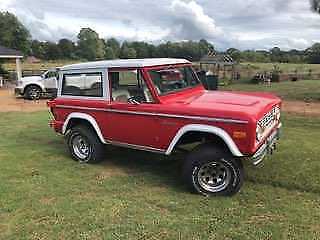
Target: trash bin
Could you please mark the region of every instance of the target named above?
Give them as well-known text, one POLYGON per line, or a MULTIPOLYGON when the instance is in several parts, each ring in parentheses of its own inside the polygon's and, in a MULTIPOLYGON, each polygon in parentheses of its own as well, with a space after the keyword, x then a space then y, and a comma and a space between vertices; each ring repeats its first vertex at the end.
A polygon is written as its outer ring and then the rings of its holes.
POLYGON ((198 71, 197 74, 201 82, 205 89, 206 89, 208 88, 206 78, 206 72, 204 71, 198 71))
POLYGON ((215 75, 210 72, 206 73, 205 71, 201 71, 197 73, 200 80, 206 90, 217 90, 218 88, 218 75, 215 75))
POLYGON ((206 75, 207 88, 205 89, 210 90, 218 90, 218 75, 209 75, 207 77, 206 75))

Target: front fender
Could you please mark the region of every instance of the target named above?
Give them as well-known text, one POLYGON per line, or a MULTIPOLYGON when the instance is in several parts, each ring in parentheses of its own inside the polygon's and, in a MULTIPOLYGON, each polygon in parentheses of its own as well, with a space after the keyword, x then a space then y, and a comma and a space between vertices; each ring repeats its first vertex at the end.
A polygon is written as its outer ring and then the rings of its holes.
POLYGON ((177 133, 171 142, 167 150, 166 151, 166 155, 170 155, 173 150, 175 146, 184 134, 191 131, 195 132, 210 133, 215 135, 221 138, 225 143, 228 147, 233 156, 238 157, 242 157, 244 156, 240 151, 235 143, 228 133, 224 130, 220 128, 208 125, 196 124, 190 124, 181 128, 177 133))

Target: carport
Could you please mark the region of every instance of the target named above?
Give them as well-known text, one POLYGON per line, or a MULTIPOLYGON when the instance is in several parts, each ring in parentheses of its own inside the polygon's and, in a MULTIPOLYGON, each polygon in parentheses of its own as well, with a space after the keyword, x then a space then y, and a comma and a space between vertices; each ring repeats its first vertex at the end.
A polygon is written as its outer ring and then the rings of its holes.
POLYGON ((237 79, 237 74, 236 67, 238 63, 229 55, 227 54, 218 54, 214 52, 209 52, 206 56, 202 57, 200 61, 200 69, 209 71, 207 70, 213 71, 213 73, 219 77, 221 71, 222 69, 223 75, 223 79, 225 79, 227 75, 227 69, 231 70, 231 77, 230 81, 237 79))
MULTIPOLYGON (((0 45, 0 59, 15 59, 16 61, 16 69, 17 79, 18 81, 21 80, 22 76, 21 61, 22 57, 23 59, 23 54, 19 51, 13 49, 7 48, 3 46, 0 45)), ((0 85, 2 81, 1 82, 2 77, 0 75, 0 85)))

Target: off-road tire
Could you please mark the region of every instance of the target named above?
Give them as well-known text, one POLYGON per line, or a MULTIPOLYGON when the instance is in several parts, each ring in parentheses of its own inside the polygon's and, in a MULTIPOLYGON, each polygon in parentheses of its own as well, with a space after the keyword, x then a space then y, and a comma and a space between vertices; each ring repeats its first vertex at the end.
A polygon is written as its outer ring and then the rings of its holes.
POLYGON ((83 125, 78 125, 73 127, 67 132, 66 136, 66 140, 69 151, 74 160, 83 163, 90 163, 88 164, 96 163, 102 161, 104 157, 105 147, 98 137, 96 133, 90 127, 83 125), (77 140, 82 140, 87 146, 88 151, 85 151, 81 154, 80 146, 76 146, 79 141, 77 140))
POLYGON ((24 98, 30 100, 38 100, 40 99, 42 95, 42 91, 41 88, 35 85, 32 85, 28 86, 25 90, 24 94, 24 98))
POLYGON ((231 196, 239 192, 244 180, 244 172, 242 163, 240 159, 236 159, 222 148, 220 148, 212 144, 206 143, 198 146, 187 156, 183 169, 183 178, 192 192, 199 193, 206 196, 231 196), (216 184, 221 187, 215 187, 216 184))

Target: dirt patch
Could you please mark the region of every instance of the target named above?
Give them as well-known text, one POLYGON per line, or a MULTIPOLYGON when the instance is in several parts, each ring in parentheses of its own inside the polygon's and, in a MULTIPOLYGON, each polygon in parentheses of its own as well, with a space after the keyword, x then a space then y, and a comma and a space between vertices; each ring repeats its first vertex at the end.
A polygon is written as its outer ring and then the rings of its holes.
POLYGON ((320 103, 311 103, 300 101, 284 101, 283 104, 283 111, 285 112, 292 113, 296 113, 311 116, 320 116, 320 103))
POLYGON ((24 99, 19 97, 15 97, 13 89, 0 89, 0 112, 33 112, 47 110, 47 108, 46 104, 47 100, 43 100, 35 101, 24 100, 24 99))

